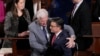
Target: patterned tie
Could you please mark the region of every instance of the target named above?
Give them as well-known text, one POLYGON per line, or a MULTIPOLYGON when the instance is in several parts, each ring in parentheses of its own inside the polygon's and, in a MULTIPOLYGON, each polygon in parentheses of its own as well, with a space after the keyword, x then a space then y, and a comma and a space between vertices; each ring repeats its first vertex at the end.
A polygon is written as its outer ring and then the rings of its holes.
POLYGON ((53 44, 56 39, 56 35, 55 34, 52 38, 51 46, 52 44, 53 46, 53 44))
POLYGON ((74 7, 72 11, 71 17, 73 17, 75 13, 75 10, 77 6, 75 4, 74 7))
POLYGON ((47 33, 45 27, 46 26, 43 26, 43 31, 46 39, 48 42, 47 33))

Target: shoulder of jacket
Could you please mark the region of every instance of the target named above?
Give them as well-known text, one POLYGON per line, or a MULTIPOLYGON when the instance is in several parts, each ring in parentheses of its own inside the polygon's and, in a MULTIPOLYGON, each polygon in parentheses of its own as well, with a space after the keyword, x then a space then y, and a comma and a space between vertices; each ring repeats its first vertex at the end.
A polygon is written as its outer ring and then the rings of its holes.
POLYGON ((7 15, 12 16, 14 15, 11 13, 13 12, 9 11, 8 10, 7 15))
POLYGON ((36 21, 34 21, 28 26, 30 27, 34 27, 36 25, 36 21))

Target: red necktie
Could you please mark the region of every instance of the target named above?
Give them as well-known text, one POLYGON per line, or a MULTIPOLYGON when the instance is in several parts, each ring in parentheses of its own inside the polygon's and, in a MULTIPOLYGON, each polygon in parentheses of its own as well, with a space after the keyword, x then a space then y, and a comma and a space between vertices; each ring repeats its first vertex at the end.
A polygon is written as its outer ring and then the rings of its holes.
POLYGON ((52 39, 51 45, 53 45, 53 44, 56 39, 56 35, 54 35, 52 39))

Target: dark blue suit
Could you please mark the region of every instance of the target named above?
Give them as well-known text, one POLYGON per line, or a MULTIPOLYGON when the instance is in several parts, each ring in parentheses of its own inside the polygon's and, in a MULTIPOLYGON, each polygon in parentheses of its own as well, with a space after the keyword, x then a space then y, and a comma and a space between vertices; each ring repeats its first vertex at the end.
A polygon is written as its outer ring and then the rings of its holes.
POLYGON ((66 47, 65 43, 67 42, 66 38, 68 37, 67 32, 63 31, 57 36, 57 37, 53 44, 52 46, 51 44, 51 50, 50 48, 51 52, 51 56, 72 56, 71 53, 71 49, 66 47))

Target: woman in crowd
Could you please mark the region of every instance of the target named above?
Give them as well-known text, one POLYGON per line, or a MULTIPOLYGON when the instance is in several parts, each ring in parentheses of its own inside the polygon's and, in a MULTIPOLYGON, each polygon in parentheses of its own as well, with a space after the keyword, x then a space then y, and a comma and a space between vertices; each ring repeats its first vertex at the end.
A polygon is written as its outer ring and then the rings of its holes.
MULTIPOLYGON (((25 8, 25 0, 13 0, 13 4, 11 8, 11 11, 8 11, 5 18, 4 29, 6 38, 7 37, 13 37, 11 38, 16 37, 27 37, 29 33, 28 28, 28 26, 30 23, 31 22, 30 17, 28 12, 25 8)), ((29 48, 29 45, 28 40, 18 40, 17 43, 17 48, 20 49, 25 49, 29 48)), ((11 47, 11 41, 7 40, 5 41, 4 42, 3 48, 4 47, 11 47)))

